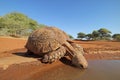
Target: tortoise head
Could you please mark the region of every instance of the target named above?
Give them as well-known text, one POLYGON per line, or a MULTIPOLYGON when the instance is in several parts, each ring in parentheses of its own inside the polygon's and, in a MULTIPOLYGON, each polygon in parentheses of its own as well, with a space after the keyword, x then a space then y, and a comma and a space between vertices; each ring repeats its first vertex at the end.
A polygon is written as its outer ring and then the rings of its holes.
POLYGON ((87 68, 88 67, 88 63, 84 56, 83 57, 83 53, 82 49, 80 50, 75 50, 74 46, 71 45, 71 41, 70 43, 69 41, 64 44, 64 45, 67 49, 69 53, 68 53, 72 61, 72 64, 76 66, 81 68, 82 67, 83 68, 87 68))
POLYGON ((75 56, 74 54, 74 57, 72 59, 72 64, 78 67, 87 68, 88 67, 88 63, 85 58, 82 54, 78 52, 75 56))

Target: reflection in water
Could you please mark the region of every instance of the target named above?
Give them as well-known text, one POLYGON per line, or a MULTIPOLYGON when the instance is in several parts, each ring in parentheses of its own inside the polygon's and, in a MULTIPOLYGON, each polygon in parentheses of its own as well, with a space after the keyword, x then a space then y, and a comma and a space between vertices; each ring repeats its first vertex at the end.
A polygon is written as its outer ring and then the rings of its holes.
POLYGON ((85 75, 80 78, 82 80, 86 80, 88 78, 90 80, 120 80, 120 70, 119 72, 120 68, 120 60, 98 60, 94 61, 89 61, 90 65, 88 70, 86 71, 85 75))
POLYGON ((66 80, 76 79, 84 74, 86 70, 82 70, 77 68, 74 68, 70 66, 66 66, 62 67, 64 66, 60 67, 60 65, 58 68, 53 70, 47 71, 45 71, 45 72, 41 74, 41 72, 39 72, 30 77, 31 80, 33 79, 34 80, 65 80, 68 79, 66 80))
POLYGON ((60 66, 56 69, 48 71, 43 72, 45 73, 38 72, 36 73, 31 76, 30 77, 28 80, 120 80, 120 60, 91 60, 89 61, 89 65, 88 69, 84 70, 79 69, 74 67, 68 66, 60 66))

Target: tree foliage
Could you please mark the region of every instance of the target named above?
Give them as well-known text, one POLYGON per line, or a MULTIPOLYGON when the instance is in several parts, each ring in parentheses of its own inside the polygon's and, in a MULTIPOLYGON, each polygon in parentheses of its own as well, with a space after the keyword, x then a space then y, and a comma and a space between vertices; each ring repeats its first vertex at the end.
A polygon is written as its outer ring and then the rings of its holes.
POLYGON ((111 35, 111 31, 107 30, 109 29, 103 28, 98 29, 100 30, 93 30, 93 32, 88 34, 86 34, 82 32, 78 33, 77 36, 78 34, 77 38, 83 39, 84 38, 87 40, 111 40, 112 39, 111 35))
POLYGON ((114 40, 119 41, 120 41, 120 34, 114 34, 112 37, 114 40))
POLYGON ((93 40, 98 40, 100 35, 98 31, 99 30, 95 30, 92 32, 93 40))
POLYGON ((82 32, 80 32, 77 34, 77 38, 80 38, 81 40, 86 37, 86 34, 82 32))
POLYGON ((34 20, 21 13, 15 12, 11 12, 13 13, 10 13, 0 17, 0 35, 4 35, 3 34, 7 35, 22 36, 26 36, 27 35, 32 31, 38 28, 39 28, 40 24, 36 23, 38 22, 34 20))
POLYGON ((102 28, 98 30, 98 31, 100 35, 101 40, 102 39, 107 39, 105 38, 110 37, 111 31, 109 31, 109 30, 105 28, 102 28))
POLYGON ((68 34, 68 35, 70 39, 74 39, 74 37, 72 35, 68 34))
POLYGON ((85 36, 87 40, 92 40, 93 39, 93 35, 91 34, 86 34, 86 36, 85 36))

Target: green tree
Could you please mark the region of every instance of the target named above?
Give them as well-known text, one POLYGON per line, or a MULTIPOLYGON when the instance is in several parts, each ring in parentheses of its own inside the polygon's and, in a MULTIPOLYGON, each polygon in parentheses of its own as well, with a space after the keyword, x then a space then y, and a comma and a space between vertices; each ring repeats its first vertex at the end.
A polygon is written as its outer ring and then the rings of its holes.
POLYGON ((120 41, 120 34, 115 34, 112 36, 113 40, 120 41))
POLYGON ((30 18, 29 18, 25 15, 21 13, 16 12, 12 12, 12 13, 7 14, 1 17, 0 18, 0 27, 1 31, 5 31, 6 33, 4 34, 8 35, 21 36, 23 36, 28 35, 30 32, 40 27, 40 24, 36 23, 38 22, 34 20, 30 18))
POLYGON ((93 40, 98 40, 100 35, 98 31, 96 30, 95 29, 92 33, 93 40))
POLYGON ((74 39, 74 37, 72 35, 68 34, 68 35, 70 39, 74 39))
POLYGON ((77 34, 77 38, 80 38, 81 40, 86 37, 86 34, 82 32, 80 32, 77 34))
POLYGON ((97 31, 100 33, 100 37, 101 39, 105 39, 109 37, 110 37, 111 31, 109 31, 109 30, 105 28, 102 28, 97 31))
POLYGON ((91 34, 86 34, 86 39, 88 40, 92 40, 93 39, 93 35, 91 34))

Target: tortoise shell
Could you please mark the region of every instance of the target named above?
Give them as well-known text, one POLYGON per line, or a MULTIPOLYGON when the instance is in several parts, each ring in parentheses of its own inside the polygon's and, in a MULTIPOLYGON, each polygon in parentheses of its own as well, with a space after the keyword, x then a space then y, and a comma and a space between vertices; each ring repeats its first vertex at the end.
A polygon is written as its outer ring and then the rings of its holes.
POLYGON ((69 36, 63 31, 55 27, 46 27, 38 29, 31 33, 28 39, 27 43, 25 47, 29 50, 35 54, 39 54, 40 55, 42 53, 46 53, 51 52, 57 49, 61 46, 62 46, 62 43, 63 45, 66 41, 67 40, 69 39, 69 36))

